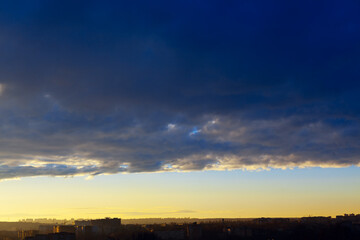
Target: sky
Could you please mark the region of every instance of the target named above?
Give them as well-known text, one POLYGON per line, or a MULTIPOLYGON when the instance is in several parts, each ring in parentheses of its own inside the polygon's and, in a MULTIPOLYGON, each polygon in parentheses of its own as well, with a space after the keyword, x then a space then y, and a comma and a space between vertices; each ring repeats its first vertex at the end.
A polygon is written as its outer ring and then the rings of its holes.
POLYGON ((112 216, 129 218, 142 217, 231 217, 333 215, 359 211, 360 153, 360 3, 356 1, 213 1, 143 1, 4 1, 0 3, 0 181, 0 220, 51 215, 62 217, 99 217, 112 216))

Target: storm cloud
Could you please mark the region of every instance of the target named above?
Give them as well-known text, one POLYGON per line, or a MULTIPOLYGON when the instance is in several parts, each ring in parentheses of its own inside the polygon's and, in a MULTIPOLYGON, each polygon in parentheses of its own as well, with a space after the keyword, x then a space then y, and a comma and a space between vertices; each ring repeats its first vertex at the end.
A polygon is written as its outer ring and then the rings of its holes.
POLYGON ((360 164, 360 16, 360 3, 353 1, 302 1, 297 3, 286 1, 151 1, 66 1, 52 2, 40 1, 0 3, 0 179, 33 176, 68 176, 142 172, 285 168, 304 167, 341 167, 360 164))

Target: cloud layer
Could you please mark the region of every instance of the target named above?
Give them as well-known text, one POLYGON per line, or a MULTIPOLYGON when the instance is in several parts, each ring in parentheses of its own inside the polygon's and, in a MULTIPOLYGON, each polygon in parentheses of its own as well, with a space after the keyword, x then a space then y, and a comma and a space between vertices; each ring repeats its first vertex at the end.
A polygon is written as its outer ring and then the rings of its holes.
POLYGON ((20 5, 13 3, 0 3, 0 178, 48 175, 56 176, 109 174, 124 172, 189 171, 208 169, 252 169, 324 166, 340 167, 360 164, 360 71, 360 30, 359 3, 338 1, 322 2, 305 1, 298 3, 283 1, 231 1, 226 3, 215 1, 168 1, 125 3, 92 1, 51 3, 47 1, 37 1, 20 5))

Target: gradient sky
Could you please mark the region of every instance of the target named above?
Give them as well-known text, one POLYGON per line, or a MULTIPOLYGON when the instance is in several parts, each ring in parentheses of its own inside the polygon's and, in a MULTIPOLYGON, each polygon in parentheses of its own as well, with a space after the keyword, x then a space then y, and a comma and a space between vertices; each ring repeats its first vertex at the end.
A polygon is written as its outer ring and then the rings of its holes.
POLYGON ((360 3, 356 1, 202 1, 33 1, 4 1, 0 3, 0 213, 0 220, 34 217, 187 217, 235 217, 332 215, 359 211, 360 207, 360 103, 360 3))

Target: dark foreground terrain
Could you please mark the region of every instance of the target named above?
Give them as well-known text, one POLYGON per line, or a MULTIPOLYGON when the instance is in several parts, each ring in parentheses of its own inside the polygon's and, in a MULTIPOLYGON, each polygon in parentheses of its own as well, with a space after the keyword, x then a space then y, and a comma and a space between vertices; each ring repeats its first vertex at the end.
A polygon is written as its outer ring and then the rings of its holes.
POLYGON ((253 240, 287 240, 291 239, 298 240, 302 239, 311 240, 331 240, 360 239, 360 215, 350 214, 334 218, 328 217, 308 217, 295 219, 281 218, 235 219, 228 219, 208 221, 204 221, 189 223, 190 221, 158 224, 122 224, 121 219, 115 218, 76 221, 71 224, 52 224, 34 223, 30 224, 22 223, 0 223, 0 230, 8 226, 8 230, 0 231, 0 240, 111 240, 109 239, 118 240, 230 240, 234 239, 253 240))

